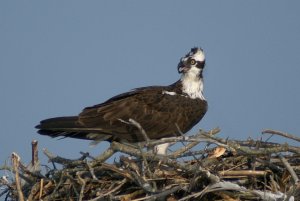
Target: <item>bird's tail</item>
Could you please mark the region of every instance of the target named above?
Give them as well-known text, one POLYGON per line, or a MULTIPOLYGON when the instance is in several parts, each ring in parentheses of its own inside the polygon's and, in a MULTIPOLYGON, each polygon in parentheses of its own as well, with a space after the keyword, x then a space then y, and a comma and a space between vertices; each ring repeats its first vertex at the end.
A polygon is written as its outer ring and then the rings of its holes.
POLYGON ((78 117, 76 116, 71 116, 67 117, 60 117, 52 118, 41 121, 39 125, 35 126, 38 130, 39 128, 38 133, 42 135, 46 135, 52 137, 69 137, 83 139, 87 139, 91 140, 88 136, 89 133, 86 128, 79 124, 78 117))

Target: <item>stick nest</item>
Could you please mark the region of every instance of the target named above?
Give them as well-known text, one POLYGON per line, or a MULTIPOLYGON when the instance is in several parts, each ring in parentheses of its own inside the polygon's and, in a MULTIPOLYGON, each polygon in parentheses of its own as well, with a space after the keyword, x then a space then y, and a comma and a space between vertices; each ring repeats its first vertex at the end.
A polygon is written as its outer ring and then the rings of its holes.
MULTIPOLYGON (((218 128, 207 132, 201 131, 195 135, 187 137, 175 137, 158 140, 147 140, 143 143, 134 146, 112 142, 110 147, 100 155, 95 157, 91 156, 87 153, 81 153, 81 157, 75 160, 67 159, 51 153, 44 148, 44 153, 52 164, 51 168, 47 166, 41 166, 38 157, 38 149, 36 140, 32 142, 32 161, 26 166, 22 163, 19 156, 14 152, 11 157, 11 164, 1 166, 3 175, 0 179, 0 196, 6 200, 88 200, 92 201, 111 200, 120 200, 124 201, 135 200, 165 200, 169 201, 208 200, 224 200, 228 201, 249 200, 266 200, 271 201, 290 200, 300 200, 300 184, 299 180, 300 170, 300 147, 283 144, 252 140, 241 141, 218 138, 214 135, 220 132, 218 128), (181 143, 177 150, 171 152, 167 155, 158 155, 153 151, 155 146, 162 143, 181 143), (121 153, 115 161, 110 163, 106 162, 116 152, 121 153), (197 146, 200 142, 203 146, 197 146)), ((291 140, 300 141, 297 137, 289 134, 271 130, 264 130, 264 134, 280 135, 291 140)))

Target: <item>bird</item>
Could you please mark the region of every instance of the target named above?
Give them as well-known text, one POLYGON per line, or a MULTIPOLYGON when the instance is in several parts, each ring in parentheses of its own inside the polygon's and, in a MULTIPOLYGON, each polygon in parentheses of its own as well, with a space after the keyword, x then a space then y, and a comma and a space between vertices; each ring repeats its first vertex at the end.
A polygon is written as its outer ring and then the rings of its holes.
MULTIPOLYGON (((204 116, 208 108, 208 104, 203 93, 203 70, 205 66, 205 56, 203 48, 193 47, 185 56, 181 57, 177 67, 178 73, 181 74, 180 79, 172 84, 165 86, 152 86, 136 88, 128 92, 122 93, 111 98, 102 103, 92 106, 84 108, 78 116, 68 116, 51 118, 43 120, 36 126, 39 134, 54 137, 66 137, 90 140, 94 142, 108 141, 111 142, 115 141, 123 143, 130 143, 145 142, 145 137, 135 125, 128 123, 130 119, 138 123, 143 129, 150 140, 154 140, 182 135, 187 132, 199 122, 204 116)), ((166 150, 169 144, 158 145, 158 154, 166 154, 166 150)))

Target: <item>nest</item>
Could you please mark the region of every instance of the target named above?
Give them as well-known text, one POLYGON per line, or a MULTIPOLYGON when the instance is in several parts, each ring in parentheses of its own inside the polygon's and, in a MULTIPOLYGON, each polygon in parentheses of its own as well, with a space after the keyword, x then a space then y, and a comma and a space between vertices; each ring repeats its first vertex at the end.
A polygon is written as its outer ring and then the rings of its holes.
MULTIPOLYGON (((287 144, 274 143, 262 141, 249 140, 241 141, 218 138, 215 134, 219 133, 219 129, 214 129, 210 131, 200 131, 196 135, 185 137, 175 137, 158 140, 148 140, 144 143, 133 146, 112 142, 109 148, 96 158, 86 153, 81 153, 81 157, 75 160, 67 159, 51 153, 47 150, 43 151, 52 164, 51 168, 47 167, 46 170, 42 170, 38 157, 38 149, 36 140, 32 142, 32 160, 29 166, 24 166, 18 155, 14 152, 11 157, 11 166, 4 165, 0 169, 12 172, 12 178, 3 175, 0 180, 0 196, 6 200, 88 200, 92 201, 111 200, 133 201, 152 200, 182 201, 195 200, 224 200, 228 201, 249 200, 266 200, 270 201, 289 200, 300 200, 300 184, 299 180, 300 170, 300 147, 287 144), (180 147, 167 155, 157 155, 152 147, 162 143, 180 143, 180 147), (119 158, 112 163, 105 162, 116 152, 120 153, 119 158), (196 146, 200 143, 206 146, 196 146)), ((264 130, 264 134, 280 135, 293 140, 300 141, 298 137, 288 134, 272 130, 264 130)))

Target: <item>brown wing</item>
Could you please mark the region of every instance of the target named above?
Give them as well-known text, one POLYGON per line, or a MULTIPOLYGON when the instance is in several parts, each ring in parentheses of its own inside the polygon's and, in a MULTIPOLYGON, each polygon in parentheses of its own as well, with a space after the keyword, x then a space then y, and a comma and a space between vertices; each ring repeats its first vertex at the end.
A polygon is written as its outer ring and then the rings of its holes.
POLYGON ((163 88, 153 87, 154 88, 141 89, 117 96, 102 104, 87 108, 79 115, 79 123, 86 128, 99 128, 99 133, 104 134, 109 134, 113 136, 114 140, 118 140, 125 139, 131 142, 144 140, 139 131, 133 126, 123 122, 127 121, 131 118, 139 122, 146 132, 149 138, 154 139, 165 137, 173 136, 178 134, 177 124, 182 132, 186 132, 190 129, 202 118, 206 111, 207 107, 206 101, 190 99, 181 95, 175 95, 163 94, 163 88))

